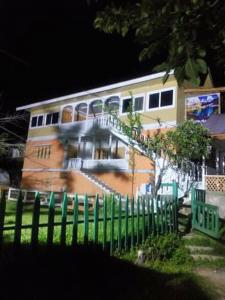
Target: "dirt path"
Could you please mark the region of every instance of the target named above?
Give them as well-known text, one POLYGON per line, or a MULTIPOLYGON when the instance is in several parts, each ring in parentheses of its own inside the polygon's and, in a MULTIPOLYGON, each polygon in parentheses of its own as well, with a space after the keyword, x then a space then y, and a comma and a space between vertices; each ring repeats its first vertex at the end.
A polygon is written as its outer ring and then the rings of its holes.
POLYGON ((196 273, 209 281, 215 287, 216 291, 215 299, 218 300, 225 300, 225 269, 215 269, 201 268, 197 268, 196 271, 196 273))

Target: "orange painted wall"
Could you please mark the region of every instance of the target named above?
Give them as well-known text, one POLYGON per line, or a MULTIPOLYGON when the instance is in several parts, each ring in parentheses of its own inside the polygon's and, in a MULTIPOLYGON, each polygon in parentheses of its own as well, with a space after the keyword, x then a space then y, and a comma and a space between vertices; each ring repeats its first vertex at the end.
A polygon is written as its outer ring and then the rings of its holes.
MULTIPOLYGON (((132 178, 131 173, 123 173, 115 172, 111 171, 113 172, 101 172, 103 173, 97 172, 93 174, 112 188, 123 195, 127 195, 131 196, 132 194, 132 178)), ((135 173, 134 182, 134 186, 133 191, 135 195, 137 189, 141 184, 146 183, 153 182, 154 178, 154 174, 143 173, 145 174, 139 173, 135 173)))
POLYGON ((33 169, 58 168, 62 168, 62 164, 64 156, 64 152, 63 145, 57 140, 50 140, 52 141, 40 142, 42 141, 37 141, 27 142, 26 147, 24 160, 24 164, 23 168, 26 169, 33 169), (37 158, 37 146, 41 146, 42 145, 51 145, 51 152, 50 157, 49 159, 43 158, 37 158))
POLYGON ((102 194, 101 189, 94 185, 81 174, 77 172, 34 172, 28 171, 30 172, 23 172, 21 187, 26 189, 30 189, 42 191, 54 191, 58 192, 63 191, 64 187, 69 192, 73 193, 77 192, 78 194, 82 194, 86 193, 90 195, 93 195, 97 193, 102 194))

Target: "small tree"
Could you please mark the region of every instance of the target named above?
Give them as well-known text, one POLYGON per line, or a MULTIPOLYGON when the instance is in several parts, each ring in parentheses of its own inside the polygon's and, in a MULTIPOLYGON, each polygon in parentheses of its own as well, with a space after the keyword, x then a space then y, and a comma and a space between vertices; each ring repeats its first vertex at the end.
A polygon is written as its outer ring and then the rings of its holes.
POLYGON ((200 159, 203 157, 207 158, 209 153, 208 150, 211 143, 211 138, 208 130, 199 123, 195 123, 194 121, 190 120, 180 123, 177 127, 163 132, 160 128, 148 138, 142 139, 141 135, 142 129, 140 114, 135 112, 131 109, 130 109, 127 116, 127 123, 120 120, 121 124, 121 129, 124 135, 128 138, 132 154, 131 157, 133 167, 132 174, 134 179, 135 157, 134 152, 142 151, 149 159, 157 164, 159 159, 163 160, 163 164, 157 166, 159 170, 159 174, 154 187, 152 190, 153 194, 157 193, 160 187, 162 179, 169 168, 180 165, 182 162, 196 159, 200 159))

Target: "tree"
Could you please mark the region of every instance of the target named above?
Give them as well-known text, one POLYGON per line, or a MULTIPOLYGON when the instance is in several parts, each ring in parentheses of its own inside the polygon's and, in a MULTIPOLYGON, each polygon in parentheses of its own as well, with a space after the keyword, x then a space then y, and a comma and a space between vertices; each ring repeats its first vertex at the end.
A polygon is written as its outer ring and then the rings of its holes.
MULTIPOLYGON (((157 194, 161 184, 162 178, 169 168, 180 165, 184 162, 187 162, 193 160, 199 160, 203 157, 207 158, 209 154, 209 147, 211 144, 211 138, 209 132, 202 124, 189 120, 182 122, 175 128, 165 131, 158 129, 156 132, 144 139, 141 134, 142 130, 142 126, 140 116, 140 114, 130 110, 128 113, 127 123, 118 119, 121 125, 120 127, 124 135, 128 137, 131 149, 131 159, 133 159, 134 151, 140 151, 152 161, 156 164, 159 159, 164 161, 161 165, 156 165, 159 169, 159 174, 153 190, 152 189, 153 194, 157 194)), ((135 161, 133 164, 135 169, 135 161)))
POLYGON ((217 0, 192 0, 188 1, 172 0, 144 0, 130 1, 126 0, 120 1, 113 0, 97 13, 94 24, 96 28, 106 33, 117 33, 124 37, 130 34, 134 37, 135 42, 139 43, 142 47, 139 58, 140 60, 149 59, 159 61, 158 57, 160 54, 160 64, 154 67, 156 71, 166 71, 164 82, 168 77, 168 73, 172 68, 179 85, 185 80, 191 81, 196 86, 200 84, 201 78, 206 76, 209 67, 215 63, 225 74, 225 24, 224 20, 225 10, 225 2, 217 0))

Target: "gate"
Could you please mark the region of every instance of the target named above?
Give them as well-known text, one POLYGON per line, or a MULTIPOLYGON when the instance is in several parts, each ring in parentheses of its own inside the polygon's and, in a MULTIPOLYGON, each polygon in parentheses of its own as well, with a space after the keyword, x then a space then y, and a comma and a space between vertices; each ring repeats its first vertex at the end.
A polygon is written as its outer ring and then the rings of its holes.
POLYGON ((193 188, 192 191, 191 197, 192 211, 192 228, 200 231, 214 238, 218 238, 220 237, 219 228, 219 211, 218 207, 210 204, 205 203, 205 190, 202 190, 193 188))

